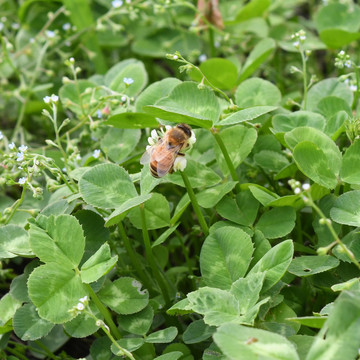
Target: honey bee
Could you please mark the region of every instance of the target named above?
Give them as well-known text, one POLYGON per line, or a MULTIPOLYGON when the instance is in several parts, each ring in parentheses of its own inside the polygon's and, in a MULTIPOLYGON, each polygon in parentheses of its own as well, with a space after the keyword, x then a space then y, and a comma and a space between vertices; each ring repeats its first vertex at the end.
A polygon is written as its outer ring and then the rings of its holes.
POLYGON ((163 137, 159 137, 154 145, 148 147, 147 151, 145 152, 140 160, 141 164, 149 163, 150 170, 152 177, 159 178, 165 176, 167 173, 172 172, 175 160, 179 156, 185 156, 181 151, 189 146, 189 142, 188 141, 192 135, 192 131, 189 125, 181 123, 166 131, 163 137))

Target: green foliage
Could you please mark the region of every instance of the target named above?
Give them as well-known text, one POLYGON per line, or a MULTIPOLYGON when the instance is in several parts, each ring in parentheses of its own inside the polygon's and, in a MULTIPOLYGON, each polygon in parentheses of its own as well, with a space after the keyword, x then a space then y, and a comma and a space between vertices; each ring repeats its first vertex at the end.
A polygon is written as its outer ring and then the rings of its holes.
POLYGON ((334 360, 359 358, 360 305, 360 120, 359 5, 354 0, 317 2, 256 0, 200 1, 178 0, 143 1, 116 0, 10 1, 1 2, 0 97, 0 359, 79 359, 186 360, 235 359, 334 360), (190 139, 177 146, 169 130, 182 122, 192 127, 190 139), (149 172, 158 164, 169 163, 169 173, 157 179, 149 172))

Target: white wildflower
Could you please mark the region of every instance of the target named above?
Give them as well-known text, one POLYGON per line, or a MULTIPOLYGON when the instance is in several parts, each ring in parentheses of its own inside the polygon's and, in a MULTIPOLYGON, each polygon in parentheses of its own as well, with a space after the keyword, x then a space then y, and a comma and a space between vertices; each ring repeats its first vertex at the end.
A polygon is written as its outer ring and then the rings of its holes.
POLYGON ((8 146, 10 150, 13 150, 15 147, 15 143, 13 142, 11 142, 8 146))
POLYGON ((101 153, 102 152, 98 149, 95 149, 93 152, 92 156, 96 159, 99 158, 99 157, 101 153))
POLYGON ((24 185, 27 181, 27 177, 21 177, 20 179, 19 177, 18 184, 20 185, 24 185))
POLYGON ((198 62, 203 62, 207 60, 207 58, 206 54, 201 54, 198 59, 200 61, 198 62))
POLYGON ((302 186, 303 190, 304 190, 306 191, 310 189, 310 184, 306 183, 305 182, 302 186))
POLYGON ((26 152, 26 151, 28 148, 29 147, 25 145, 21 145, 19 148, 20 152, 26 152))
POLYGON ((3 134, 0 130, 0 140, 4 139, 3 138, 3 134))
POLYGON ((45 96, 43 99, 43 100, 46 104, 50 103, 51 98, 49 96, 45 96))
POLYGON ((24 160, 24 153, 22 152, 18 152, 17 155, 17 161, 19 162, 24 160))
POLYGON ((135 82, 134 81, 132 78, 130 78, 124 77, 123 80, 124 83, 129 86, 130 85, 135 82))
POLYGON ((55 32, 50 30, 47 30, 45 33, 48 38, 54 38, 55 36, 55 32))
POLYGON ((191 135, 188 141, 189 146, 191 147, 196 141, 196 137, 194 132, 192 131, 191 130, 191 135))
POLYGON ((351 66, 351 60, 347 60, 344 62, 344 66, 348 68, 352 67, 351 66))
POLYGON ((76 305, 76 309, 80 311, 84 310, 85 308, 84 304, 83 303, 79 303, 76 305))
POLYGON ((59 97, 57 95, 53 94, 51 95, 51 99, 55 104, 59 99, 59 97))
POLYGON ((63 24, 62 28, 65 32, 66 31, 70 30, 71 26, 71 24, 70 23, 66 23, 64 24, 63 24))
POLYGON ((121 0, 113 0, 112 3, 112 7, 117 8, 121 7, 123 5, 123 1, 121 0))
POLYGON ((174 162, 173 169, 175 172, 179 170, 182 171, 184 171, 186 167, 187 163, 187 161, 185 157, 183 156, 178 156, 175 160, 174 162))
POLYGON ((297 194, 299 194, 301 191, 301 189, 297 187, 297 188, 294 189, 294 193, 297 194))

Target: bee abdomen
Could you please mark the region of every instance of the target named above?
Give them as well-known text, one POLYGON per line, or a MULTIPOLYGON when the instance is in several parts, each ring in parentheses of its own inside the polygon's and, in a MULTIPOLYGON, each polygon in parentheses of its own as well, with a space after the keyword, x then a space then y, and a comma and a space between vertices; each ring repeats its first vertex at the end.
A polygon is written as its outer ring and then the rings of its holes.
POLYGON ((152 163, 154 162, 150 163, 150 171, 153 177, 158 178, 159 178, 159 176, 157 170, 157 163, 152 163))

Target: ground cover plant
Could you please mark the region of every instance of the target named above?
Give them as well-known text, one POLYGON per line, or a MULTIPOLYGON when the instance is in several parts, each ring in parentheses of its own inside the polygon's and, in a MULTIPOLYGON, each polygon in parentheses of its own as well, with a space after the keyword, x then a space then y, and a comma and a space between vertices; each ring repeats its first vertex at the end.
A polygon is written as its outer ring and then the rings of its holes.
POLYGON ((118 0, 0 1, 0 191, 0 359, 112 359, 161 360, 220 359, 347 360, 359 358, 360 338, 360 231, 360 168, 359 69, 360 7, 354 1, 202 0, 118 0), (156 145, 169 129, 182 123, 192 127, 191 145, 178 160, 173 172, 155 179, 146 165, 139 164, 146 147, 156 145))

